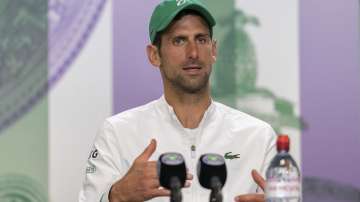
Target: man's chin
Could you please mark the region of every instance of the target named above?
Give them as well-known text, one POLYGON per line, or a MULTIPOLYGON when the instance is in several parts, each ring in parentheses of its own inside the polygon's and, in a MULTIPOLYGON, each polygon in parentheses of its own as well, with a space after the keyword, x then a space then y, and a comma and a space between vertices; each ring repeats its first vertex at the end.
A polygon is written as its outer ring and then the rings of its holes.
POLYGON ((180 76, 176 78, 171 80, 169 78, 170 83, 172 83, 172 86, 184 92, 185 93, 191 94, 195 94, 200 93, 206 91, 209 87, 209 78, 204 76, 205 77, 198 78, 200 77, 195 78, 191 78, 184 76, 180 76))
POLYGON ((181 85, 180 87, 185 93, 192 94, 196 94, 206 91, 208 87, 209 86, 205 83, 206 84, 189 85, 181 85))

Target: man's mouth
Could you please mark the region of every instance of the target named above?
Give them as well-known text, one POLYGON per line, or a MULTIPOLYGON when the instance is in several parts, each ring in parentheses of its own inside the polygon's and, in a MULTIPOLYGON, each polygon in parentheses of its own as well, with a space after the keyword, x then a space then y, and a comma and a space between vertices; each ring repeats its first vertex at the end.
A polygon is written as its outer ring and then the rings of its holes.
POLYGON ((187 74, 193 76, 199 75, 202 68, 200 67, 202 66, 194 65, 189 65, 187 66, 186 66, 182 68, 186 73, 187 74))
POLYGON ((201 68, 202 67, 195 65, 197 66, 193 65, 195 66, 189 66, 183 67, 183 70, 187 70, 185 71, 190 70, 200 70, 201 68))

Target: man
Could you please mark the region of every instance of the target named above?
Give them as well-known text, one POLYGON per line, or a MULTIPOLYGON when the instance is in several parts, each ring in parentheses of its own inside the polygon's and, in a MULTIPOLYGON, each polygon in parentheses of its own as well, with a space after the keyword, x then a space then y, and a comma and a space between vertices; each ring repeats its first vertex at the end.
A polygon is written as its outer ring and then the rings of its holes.
POLYGON ((215 20, 205 6, 197 0, 165 0, 156 7, 151 18, 149 28, 151 44, 147 46, 147 52, 150 63, 159 68, 163 82, 164 94, 161 98, 145 105, 121 113, 106 120, 95 141, 93 150, 89 158, 86 177, 79 197, 79 201, 99 201, 108 199, 112 202, 169 201, 170 191, 160 187, 156 169, 156 160, 163 152, 179 152, 184 156, 188 170, 186 188, 182 190, 184 202, 201 202, 209 200, 209 191, 202 188, 193 175, 196 171, 196 164, 201 154, 208 153, 217 153, 225 156, 228 170, 228 179, 223 190, 224 202, 233 201, 251 202, 264 201, 264 195, 255 193, 258 187, 264 190, 265 182, 263 178, 256 170, 263 174, 275 152, 275 134, 269 125, 251 116, 211 100, 209 80, 212 67, 216 60, 217 48, 216 41, 212 39, 212 29, 215 24, 215 20))

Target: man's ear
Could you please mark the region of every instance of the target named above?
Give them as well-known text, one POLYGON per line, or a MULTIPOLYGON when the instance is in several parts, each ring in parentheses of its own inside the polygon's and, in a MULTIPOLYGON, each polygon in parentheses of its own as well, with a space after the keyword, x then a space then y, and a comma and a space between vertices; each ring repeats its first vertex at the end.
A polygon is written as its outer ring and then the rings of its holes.
POLYGON ((160 57, 159 51, 157 47, 154 45, 150 44, 146 47, 148 59, 149 61, 153 66, 160 67, 161 62, 160 57))
POLYGON ((215 63, 217 59, 217 41, 215 38, 212 42, 212 55, 213 63, 215 63))

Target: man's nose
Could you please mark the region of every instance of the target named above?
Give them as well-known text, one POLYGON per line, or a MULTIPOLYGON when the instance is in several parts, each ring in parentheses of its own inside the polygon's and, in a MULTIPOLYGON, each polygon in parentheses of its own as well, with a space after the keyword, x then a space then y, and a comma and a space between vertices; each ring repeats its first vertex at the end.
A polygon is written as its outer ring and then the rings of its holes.
POLYGON ((187 51, 188 57, 189 58, 193 59, 197 59, 198 58, 198 54, 199 52, 198 47, 196 43, 197 42, 192 41, 188 43, 187 51))

